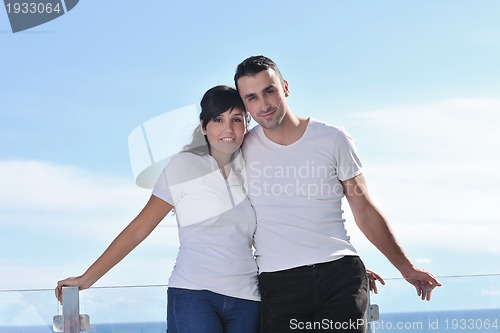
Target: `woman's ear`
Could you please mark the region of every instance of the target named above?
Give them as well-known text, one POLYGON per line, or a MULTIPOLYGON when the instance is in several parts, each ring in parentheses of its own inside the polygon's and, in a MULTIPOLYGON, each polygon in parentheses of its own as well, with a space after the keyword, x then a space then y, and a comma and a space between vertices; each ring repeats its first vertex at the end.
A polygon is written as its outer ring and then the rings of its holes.
POLYGON ((201 132, 203 135, 206 135, 206 132, 203 128, 203 123, 201 119, 200 122, 200 126, 199 124, 201 132))

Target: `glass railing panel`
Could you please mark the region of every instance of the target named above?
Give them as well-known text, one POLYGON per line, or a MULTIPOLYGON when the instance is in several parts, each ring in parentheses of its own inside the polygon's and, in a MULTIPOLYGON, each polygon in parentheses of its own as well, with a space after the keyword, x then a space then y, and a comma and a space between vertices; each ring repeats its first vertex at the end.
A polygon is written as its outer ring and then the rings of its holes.
POLYGON ((417 295, 414 287, 402 279, 386 279, 386 285, 380 287, 378 295, 371 294, 371 303, 379 305, 380 319, 372 323, 373 332, 417 332, 422 333, 461 332, 465 333, 484 332, 500 332, 500 275, 490 275, 438 277, 444 285, 434 290, 431 301, 422 301, 417 295))
MULTIPOLYGON (((166 333, 166 286, 133 286, 131 287, 116 287, 94 288, 79 292, 80 313, 90 315, 90 328, 88 332, 97 333, 166 333)), ((53 332, 53 318, 57 315, 62 315, 62 308, 57 301, 54 294, 54 290, 4 291, 0 291, 0 333, 46 333, 53 332)))
MULTIPOLYGON (((379 306, 380 318, 369 325, 369 332, 411 332, 426 333, 457 332, 469 333, 480 332, 500 332, 500 275, 483 275, 475 276, 439 277, 443 285, 435 291, 430 302, 420 300, 417 296, 414 287, 402 279, 386 279, 386 286, 380 286, 378 295, 371 294, 371 303, 379 306)), ((166 329, 166 286, 132 286, 130 287, 110 287, 94 288, 80 292, 80 313, 90 315, 90 332, 99 333, 164 333, 166 329)), ((0 291, 0 333, 39 333, 52 332, 52 320, 55 315, 62 314, 62 309, 55 299, 54 290, 44 290, 16 291, 0 291)))
POLYGON ((54 290, 43 290, 9 291, 0 291, 0 333, 46 333, 53 332, 52 328, 53 318, 60 310, 56 299, 54 295, 54 290))
POLYGON ((90 315, 90 320, 91 328, 90 332, 109 333, 165 333, 166 329, 166 286, 130 286, 128 287, 113 287, 93 288, 80 292, 80 313, 90 315))

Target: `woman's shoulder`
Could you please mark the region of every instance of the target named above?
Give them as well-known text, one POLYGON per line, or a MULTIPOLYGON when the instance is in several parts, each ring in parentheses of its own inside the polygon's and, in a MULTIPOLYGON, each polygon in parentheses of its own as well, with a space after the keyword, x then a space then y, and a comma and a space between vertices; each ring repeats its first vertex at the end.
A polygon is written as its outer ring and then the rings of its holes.
POLYGON ((207 173, 211 168, 209 159, 203 155, 199 155, 189 152, 179 152, 179 153, 172 155, 167 164, 164 170, 168 178, 172 179, 176 179, 178 181, 186 181, 186 180, 199 177, 199 176, 207 173))
POLYGON ((181 151, 171 156, 167 164, 167 165, 180 166, 186 166, 198 165, 205 162, 205 164, 207 159, 206 156, 187 151, 181 151))

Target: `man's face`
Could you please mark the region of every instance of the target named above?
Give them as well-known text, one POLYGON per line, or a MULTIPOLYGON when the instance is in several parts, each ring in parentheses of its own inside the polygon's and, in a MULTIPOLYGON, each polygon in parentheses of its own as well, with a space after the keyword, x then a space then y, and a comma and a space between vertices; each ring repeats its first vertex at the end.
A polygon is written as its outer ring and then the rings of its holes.
POLYGON ((255 121, 266 129, 272 129, 278 127, 281 123, 288 109, 286 98, 289 94, 288 85, 286 81, 281 81, 279 76, 274 70, 270 69, 260 72, 253 76, 244 76, 238 79, 238 90, 247 110, 255 121))

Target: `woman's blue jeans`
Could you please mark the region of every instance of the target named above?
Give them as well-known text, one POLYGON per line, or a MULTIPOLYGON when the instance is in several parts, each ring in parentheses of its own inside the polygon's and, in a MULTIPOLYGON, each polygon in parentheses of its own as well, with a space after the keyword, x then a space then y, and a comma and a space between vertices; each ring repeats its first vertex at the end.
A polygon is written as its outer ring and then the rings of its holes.
POLYGON ((260 320, 260 302, 226 296, 206 290, 194 290, 178 288, 168 288, 167 307, 167 333, 258 333, 260 320))

